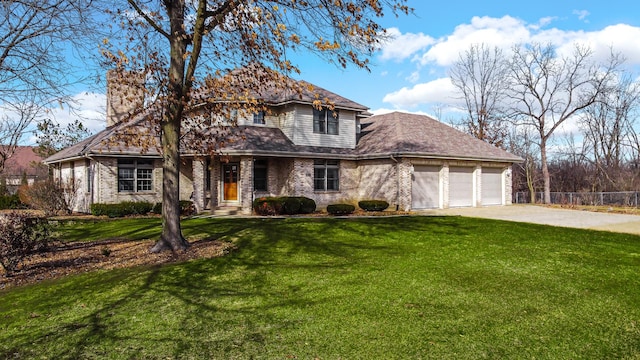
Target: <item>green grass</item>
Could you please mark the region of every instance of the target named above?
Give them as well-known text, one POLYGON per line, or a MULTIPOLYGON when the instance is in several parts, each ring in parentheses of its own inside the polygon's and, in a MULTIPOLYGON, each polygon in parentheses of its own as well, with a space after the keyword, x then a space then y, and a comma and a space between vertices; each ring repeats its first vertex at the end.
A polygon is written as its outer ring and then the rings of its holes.
MULTIPOLYGON (((236 242, 238 250, 225 257, 157 267, 95 272, 46 283, 0 292, 0 358, 229 359, 318 359, 603 358, 640 358, 640 236, 568 229, 457 217, 361 218, 188 220, 183 223, 185 236, 218 238, 236 242)), ((138 219, 107 222, 66 224, 61 233, 71 240, 99 239, 103 234, 134 239, 158 236, 159 219, 138 219)))

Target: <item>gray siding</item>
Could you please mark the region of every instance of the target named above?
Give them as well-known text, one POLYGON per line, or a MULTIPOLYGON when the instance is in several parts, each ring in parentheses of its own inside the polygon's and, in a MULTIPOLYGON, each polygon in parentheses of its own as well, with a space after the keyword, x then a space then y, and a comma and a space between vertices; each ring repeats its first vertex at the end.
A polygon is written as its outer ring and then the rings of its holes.
POLYGON ((284 132, 296 145, 354 149, 356 145, 356 118, 354 111, 340 110, 339 115, 339 126, 338 135, 320 134, 313 133, 313 106, 297 105, 294 110, 293 119, 288 118, 282 128, 284 132))

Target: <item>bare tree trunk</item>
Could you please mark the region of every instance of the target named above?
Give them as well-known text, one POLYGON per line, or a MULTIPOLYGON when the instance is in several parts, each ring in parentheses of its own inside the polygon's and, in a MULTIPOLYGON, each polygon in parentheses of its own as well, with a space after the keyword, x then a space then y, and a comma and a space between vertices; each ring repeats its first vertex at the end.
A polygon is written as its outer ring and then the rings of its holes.
POLYGON ((163 121, 162 125, 163 163, 163 191, 162 212, 163 224, 162 233, 160 238, 150 251, 156 253, 166 250, 177 251, 183 251, 187 249, 189 244, 183 236, 181 231, 180 218, 179 190, 180 186, 180 163, 179 140, 180 119, 171 118, 169 115, 167 121, 163 121))
POLYGON ((543 180, 544 188, 544 195, 543 204, 551 204, 550 191, 550 177, 547 158, 546 140, 544 138, 541 140, 540 147, 541 163, 543 180))
MULTIPOLYGON (((163 158, 163 198, 162 207, 163 225, 161 237, 151 250, 151 252, 159 252, 164 250, 183 251, 189 246, 181 231, 179 198, 180 192, 180 131, 183 112, 189 90, 185 83, 185 76, 187 36, 174 36, 169 38, 171 50, 171 55, 169 71, 169 88, 168 105, 161 121, 163 158)), ((171 34, 184 34, 183 22, 184 18, 184 1, 165 1, 170 18, 171 34)))

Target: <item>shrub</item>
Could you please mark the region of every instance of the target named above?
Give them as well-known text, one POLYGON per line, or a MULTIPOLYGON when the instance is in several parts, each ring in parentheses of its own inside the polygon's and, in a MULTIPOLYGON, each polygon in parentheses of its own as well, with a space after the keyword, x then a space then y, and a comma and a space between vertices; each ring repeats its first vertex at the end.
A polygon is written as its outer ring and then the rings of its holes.
MULTIPOLYGON (((196 214, 196 210, 194 205, 192 201, 188 200, 181 200, 180 202, 179 200, 180 208, 180 215, 183 216, 191 216, 196 214)), ((156 214, 162 214, 162 202, 157 202, 153 207, 152 212, 156 214)))
POLYGON ((355 206, 350 204, 331 204, 327 206, 327 211, 329 214, 336 215, 345 215, 352 214, 355 210, 355 206))
POLYGON ((299 199, 295 197, 283 197, 282 200, 283 207, 282 208, 282 212, 287 215, 294 215, 299 213, 301 205, 301 203, 299 199))
POLYGON ((20 200, 19 196, 17 194, 13 195, 0 195, 0 209, 18 209, 23 207, 24 206, 20 200))
POLYGON ((316 204, 314 200, 306 197, 262 197, 254 200, 253 205, 254 212, 259 215, 267 216, 268 215, 279 215, 284 214, 288 215, 303 214, 309 214, 314 212, 316 208, 316 204))
POLYGON ((260 197, 262 198, 255 199, 253 203, 253 208, 256 214, 264 216, 273 215, 277 215, 282 214, 284 203, 283 205, 284 200, 280 197, 260 197))
POLYGON ((18 266, 25 258, 37 252, 46 250, 49 236, 49 228, 46 219, 37 217, 24 213, 12 212, 0 215, 0 263, 8 274, 14 273, 18 266))
POLYGON ((316 211, 316 204, 314 200, 306 197, 297 197, 298 200, 299 198, 300 204, 299 214, 310 214, 316 211))
POLYGON ((136 202, 132 201, 120 202, 122 203, 111 204, 97 203, 91 204, 91 214, 97 216, 107 216, 111 218, 128 216, 131 215, 144 215, 150 213, 153 207, 153 203, 142 201, 136 202))
POLYGON ((46 216, 54 216, 61 212, 70 213, 75 201, 75 186, 72 182, 63 183, 50 179, 42 181, 30 185, 23 185, 19 188, 18 192, 21 202, 36 210, 40 210, 44 212, 46 216))
POLYGON ((389 203, 383 200, 363 200, 358 202, 358 206, 363 210, 368 211, 382 211, 386 210, 389 206, 389 203))

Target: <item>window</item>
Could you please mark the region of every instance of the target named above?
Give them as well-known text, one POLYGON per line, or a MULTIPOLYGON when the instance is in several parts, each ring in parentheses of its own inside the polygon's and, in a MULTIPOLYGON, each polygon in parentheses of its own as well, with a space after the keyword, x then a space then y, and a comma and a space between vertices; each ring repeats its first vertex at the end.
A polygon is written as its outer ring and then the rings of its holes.
POLYGON ((153 191, 153 160, 148 160, 119 159, 118 162, 118 192, 146 192, 153 191))
POLYGON ((338 133, 338 110, 334 110, 324 109, 320 110, 313 108, 313 129, 314 133, 337 135, 338 133))
POLYGON ((253 114, 253 123, 255 124, 259 124, 264 125, 265 123, 265 113, 264 111, 260 111, 258 112, 253 114))
POLYGON ((263 159, 255 159, 254 162, 253 176, 254 190, 259 191, 267 191, 267 178, 268 170, 267 160, 263 159))
POLYGON ((319 191, 339 191, 339 160, 316 160, 314 163, 314 190, 319 191))

